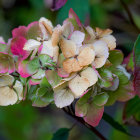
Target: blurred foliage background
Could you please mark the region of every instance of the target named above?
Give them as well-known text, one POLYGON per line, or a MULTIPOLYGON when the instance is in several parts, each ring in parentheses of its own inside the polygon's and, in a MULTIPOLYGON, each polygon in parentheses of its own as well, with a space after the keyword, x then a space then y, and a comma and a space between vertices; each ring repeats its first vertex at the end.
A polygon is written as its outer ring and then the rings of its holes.
MULTIPOLYGON (((0 36, 4 37, 6 41, 11 37, 11 30, 20 25, 28 25, 30 22, 39 20, 40 17, 45 17, 51 20, 55 26, 57 24, 62 24, 63 20, 68 17, 68 12, 71 7, 76 12, 83 24, 88 25, 94 27, 96 26, 102 28, 110 28, 114 31, 113 33, 117 40, 117 48, 123 50, 125 57, 130 53, 133 47, 134 42, 137 36, 140 32, 140 0, 76 0, 68 0, 66 4, 62 8, 57 11, 51 11, 51 8, 53 0, 0 0, 0 36)), ((6 107, 0 107, 0 140, 51 140, 54 132, 60 128, 70 128, 76 122, 76 126, 70 131, 69 140, 94 140, 98 139, 92 132, 82 126, 77 122, 71 118, 67 116, 59 109, 52 105, 44 108, 38 108, 32 107, 30 102, 24 102, 17 105, 6 107)), ((119 138, 125 140, 134 140, 139 139, 125 135, 111 127, 107 123, 102 120, 97 128, 104 136, 111 140, 118 140, 119 138)), ((120 122, 122 122, 122 113, 124 104, 116 103, 115 105, 110 107, 106 107, 105 110, 120 122)), ((139 136, 140 128, 135 126, 132 126, 127 128, 135 135, 139 136)))

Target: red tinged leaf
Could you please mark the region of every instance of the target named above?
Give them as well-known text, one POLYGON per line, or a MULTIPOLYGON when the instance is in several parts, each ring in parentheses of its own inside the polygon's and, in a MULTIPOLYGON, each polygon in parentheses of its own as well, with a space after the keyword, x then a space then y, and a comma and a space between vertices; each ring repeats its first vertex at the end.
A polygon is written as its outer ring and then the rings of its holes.
POLYGON ((134 57, 134 78, 133 83, 135 94, 139 95, 140 98, 140 35, 139 35, 134 45, 133 53, 134 57))
POLYGON ((87 115, 84 117, 84 120, 89 124, 94 127, 98 126, 99 123, 102 118, 104 110, 104 106, 98 106, 93 103, 92 103, 88 109, 87 115))
POLYGON ((5 53, 0 53, 0 73, 8 73, 6 72, 11 73, 15 71, 15 66, 14 59, 12 58, 13 57, 5 53))
POLYGON ((21 36, 24 37, 26 37, 27 31, 27 27, 23 26, 19 26, 18 28, 13 29, 12 34, 12 36, 13 38, 21 36))
POLYGON ((40 22, 36 21, 31 23, 26 27, 27 26, 21 26, 17 28, 15 28, 12 32, 12 38, 13 36, 11 43, 11 51, 12 53, 20 58, 21 61, 21 59, 23 60, 27 58, 29 56, 30 52, 23 50, 24 46, 28 39, 36 39, 38 37, 42 37, 42 33, 40 28, 39 23, 40 22))
POLYGON ((11 51, 14 55, 19 56, 19 58, 23 59, 22 60, 26 59, 29 55, 29 52, 28 52, 24 50, 23 49, 26 42, 27 41, 24 37, 20 36, 21 37, 14 38, 11 43, 11 51))
POLYGON ((18 73, 19 73, 21 77, 26 78, 30 76, 32 75, 30 74, 29 73, 27 67, 27 65, 28 61, 24 60, 25 61, 19 60, 18 67, 18 73))
POLYGON ((90 95, 92 91, 91 89, 89 92, 88 92, 77 101, 75 107, 75 115, 79 117, 83 117, 83 118, 85 121, 86 122, 92 126, 95 127, 98 125, 103 115, 104 110, 104 106, 103 105, 101 106, 96 105, 94 102, 94 100, 90 102, 89 101, 90 95))
POLYGON ((51 10, 54 11, 58 10, 59 9, 64 6, 67 1, 68 0, 56 0, 58 1, 54 0, 53 1, 53 2, 51 10))
POLYGON ((69 10, 69 18, 74 18, 79 26, 79 27, 83 28, 83 26, 79 18, 72 8, 69 10))

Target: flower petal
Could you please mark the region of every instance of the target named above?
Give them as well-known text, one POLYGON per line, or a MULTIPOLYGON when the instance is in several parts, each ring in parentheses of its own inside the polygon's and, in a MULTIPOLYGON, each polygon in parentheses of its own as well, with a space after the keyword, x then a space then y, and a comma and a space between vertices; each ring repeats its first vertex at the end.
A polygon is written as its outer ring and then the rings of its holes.
POLYGON ((15 65, 14 60, 10 55, 2 53, 0 53, 0 73, 8 73, 6 72, 11 73, 15 71, 15 65))
POLYGON ((96 32, 98 37, 103 37, 107 35, 110 35, 112 32, 112 30, 108 29, 103 30, 97 27, 96 28, 96 32))
POLYGON ((1 90, 0 95, 0 105, 3 106, 12 105, 16 103, 18 99, 16 92, 12 89, 11 89, 7 86, 5 87, 0 87, 0 92, 1 90))
POLYGON ((18 99, 21 100, 23 99, 23 86, 21 82, 17 80, 16 79, 15 85, 12 87, 16 90, 18 97, 18 99))
POLYGON ((91 48, 87 47, 83 49, 77 58, 78 58, 78 61, 80 66, 86 66, 92 63, 95 57, 95 53, 91 48))
POLYGON ((54 28, 51 39, 52 41, 52 46, 57 46, 61 36, 62 32, 62 27, 59 25, 58 25, 54 28))
POLYGON ((46 76, 46 77, 51 86, 54 87, 58 84, 59 84, 62 78, 58 76, 59 75, 55 72, 57 71, 52 70, 48 70, 45 72, 46 76))
POLYGON ((27 28, 28 29, 26 37, 28 39, 35 39, 36 40, 38 38, 42 38, 43 36, 40 26, 38 21, 33 21, 35 22, 30 23, 27 28))
POLYGON ((86 29, 90 36, 90 38, 86 40, 86 43, 93 43, 94 39, 95 41, 96 36, 95 31, 89 26, 87 26, 86 29))
POLYGON ((114 50, 116 47, 116 40, 114 36, 112 35, 106 35, 108 36, 104 36, 104 37, 100 39, 106 42, 108 47, 110 50, 114 50))
POLYGON ((40 53, 42 54, 46 54, 50 56, 51 57, 53 57, 53 61, 56 62, 57 62, 58 58, 59 51, 59 47, 58 46, 54 46, 54 48, 52 45, 52 41, 50 40, 48 41, 44 41, 43 43, 43 47, 40 53))
POLYGON ((87 68, 80 73, 81 77, 83 77, 87 79, 88 79, 88 80, 90 84, 89 86, 91 86, 95 84, 98 80, 98 77, 95 71, 90 67, 87 68))
POLYGON ((50 20, 47 19, 43 17, 41 17, 39 21, 39 22, 43 24, 46 29, 49 33, 51 36, 53 32, 53 26, 50 20))
POLYGON ((63 68, 58 68, 58 75, 61 77, 65 77, 63 78, 68 77, 69 77, 69 74, 66 72, 65 72, 63 68))
POLYGON ((0 87, 7 86, 8 86, 12 85, 14 81, 14 77, 10 75, 0 75, 0 87))
POLYGON ((26 37, 27 31, 27 27, 23 26, 19 26, 18 28, 13 29, 12 34, 12 36, 13 38, 21 36, 24 37, 26 37))
POLYGON ((37 48, 39 48, 39 47, 41 44, 42 43, 33 39, 29 39, 25 44, 23 50, 31 51, 37 48))
POLYGON ((73 102, 74 98, 74 97, 70 89, 65 88, 65 86, 68 84, 64 83, 62 87, 54 91, 54 100, 57 107, 62 108, 66 106, 68 106, 73 102))
POLYGON ((15 55, 21 58, 22 58, 22 60, 26 59, 29 55, 30 53, 24 50, 23 49, 25 44, 27 40, 23 37, 19 37, 12 39, 11 44, 11 52, 15 55))
POLYGON ((39 85, 40 84, 42 80, 38 79, 30 79, 29 84, 30 85, 39 85))
POLYGON ((71 59, 66 59, 63 63, 63 69, 68 73, 80 71, 82 68, 79 64, 77 60, 74 58, 69 58, 71 59))
POLYGON ((103 41, 99 41, 101 40, 94 42, 93 45, 93 49, 95 52, 95 59, 93 63, 93 64, 95 67, 96 68, 101 68, 105 63, 109 55, 107 44, 103 41))
POLYGON ((74 31, 71 36, 70 39, 76 43, 74 44, 81 45, 82 45, 82 41, 83 42, 85 38, 85 34, 82 32, 78 31, 74 31))
POLYGON ((21 77, 26 78, 30 76, 32 75, 30 74, 29 73, 29 72, 27 68, 28 61, 23 60, 25 61, 20 60, 18 64, 18 73, 19 73, 21 77))
POLYGON ((75 97, 76 98, 80 97, 84 92, 85 91, 86 91, 90 84, 87 78, 81 77, 78 75, 70 81, 69 82, 69 87, 72 91, 75 97))
POLYGON ((41 69, 39 69, 37 73, 36 73, 31 77, 34 79, 40 79, 44 77, 45 75, 45 71, 41 69))
POLYGON ((68 39, 69 39, 69 38, 72 33, 74 29, 74 28, 71 22, 65 20, 63 23, 62 29, 63 33, 63 36, 68 39))
POLYGON ((5 41, 3 37, 1 35, 0 38, 0 43, 6 44, 5 43, 5 41))
POLYGON ((60 41, 60 46, 63 54, 65 58, 67 58, 72 57, 76 55, 77 46, 76 45, 73 41, 62 38, 60 41))

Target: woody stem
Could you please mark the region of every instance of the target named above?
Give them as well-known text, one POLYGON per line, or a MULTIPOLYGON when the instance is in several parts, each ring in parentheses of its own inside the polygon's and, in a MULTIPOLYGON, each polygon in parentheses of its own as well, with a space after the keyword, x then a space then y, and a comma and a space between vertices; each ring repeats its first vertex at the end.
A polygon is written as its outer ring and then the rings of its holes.
MULTIPOLYGON (((83 118, 78 117, 73 114, 68 110, 65 108, 61 109, 68 115, 75 119, 77 121, 81 123, 81 124, 89 129, 102 140, 107 140, 98 130, 87 123, 85 122, 83 118)), ((70 108, 69 106, 68 108, 70 108)))

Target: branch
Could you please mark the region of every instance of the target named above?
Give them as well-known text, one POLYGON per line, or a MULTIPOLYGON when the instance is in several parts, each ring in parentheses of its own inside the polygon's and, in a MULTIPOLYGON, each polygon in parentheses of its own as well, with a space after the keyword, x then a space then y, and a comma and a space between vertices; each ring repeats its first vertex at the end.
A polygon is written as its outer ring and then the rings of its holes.
POLYGON ((132 14, 129 8, 126 3, 122 0, 120 0, 121 4, 126 12, 130 21, 130 22, 135 28, 137 30, 140 32, 140 30, 138 26, 137 26, 135 22, 132 14))
POLYGON ((75 120, 79 122, 83 125, 89 129, 94 133, 102 140, 107 140, 100 132, 90 125, 83 120, 83 118, 78 117, 74 115, 72 115, 72 113, 68 111, 64 108, 62 110, 68 115, 75 119, 75 120))

